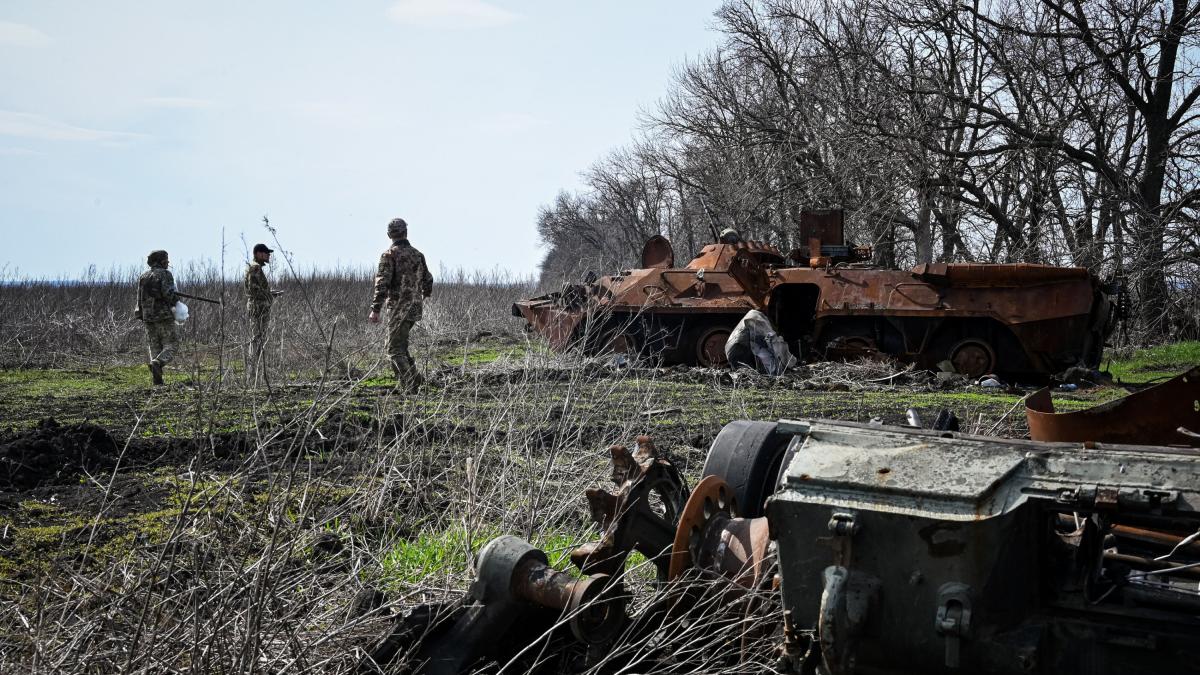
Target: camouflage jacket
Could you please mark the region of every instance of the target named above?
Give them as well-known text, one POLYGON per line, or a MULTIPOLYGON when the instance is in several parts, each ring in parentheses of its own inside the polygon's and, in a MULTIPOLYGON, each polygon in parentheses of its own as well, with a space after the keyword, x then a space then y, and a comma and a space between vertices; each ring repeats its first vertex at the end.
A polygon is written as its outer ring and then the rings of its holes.
POLYGON ((371 309, 376 312, 380 311, 386 299, 389 311, 404 313, 409 321, 421 320, 423 299, 431 294, 433 282, 432 276, 428 270, 424 257, 419 251, 412 247, 406 239, 394 241, 392 246, 381 255, 374 283, 374 290, 371 309))
POLYGON ((141 275, 138 281, 138 314, 143 322, 153 322, 174 319, 173 309, 179 299, 176 292, 172 273, 164 267, 152 267, 141 275))
POLYGON ((262 264, 257 261, 250 261, 245 272, 244 285, 248 312, 252 314, 262 313, 269 310, 274 300, 262 264))

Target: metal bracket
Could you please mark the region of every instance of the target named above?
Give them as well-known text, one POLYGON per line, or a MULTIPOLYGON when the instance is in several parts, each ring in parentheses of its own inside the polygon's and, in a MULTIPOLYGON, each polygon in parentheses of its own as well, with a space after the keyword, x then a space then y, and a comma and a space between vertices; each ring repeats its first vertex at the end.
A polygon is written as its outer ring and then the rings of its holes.
POLYGON ((855 671, 855 646, 858 638, 864 631, 873 607, 877 604, 881 583, 879 579, 838 566, 826 567, 823 573, 823 588, 818 618, 817 635, 821 656, 826 668, 831 675, 847 675, 855 671))
POLYGON ((971 621, 971 613, 970 586, 955 582, 945 583, 938 591, 938 607, 935 619, 935 631, 945 638, 945 667, 955 669, 961 667, 961 642, 968 635, 971 621))
POLYGON ((849 567, 852 559, 852 539, 858 532, 860 528, 853 512, 833 512, 827 526, 832 535, 833 560, 836 565, 849 567))
POLYGON ((859 530, 859 526, 855 519, 855 514, 851 512, 834 512, 831 517, 828 523, 828 528, 830 532, 839 537, 853 537, 859 530))

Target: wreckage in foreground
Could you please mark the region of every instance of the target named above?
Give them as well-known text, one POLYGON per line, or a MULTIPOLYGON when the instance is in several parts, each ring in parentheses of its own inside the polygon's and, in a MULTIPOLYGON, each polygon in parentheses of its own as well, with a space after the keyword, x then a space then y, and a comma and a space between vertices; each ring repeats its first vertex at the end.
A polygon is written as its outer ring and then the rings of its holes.
POLYGON ((810 249, 785 256, 776 248, 757 242, 709 244, 684 268, 675 268, 670 242, 660 236, 650 239, 643 252, 643 268, 565 288, 560 292, 514 303, 513 311, 558 349, 576 345, 592 353, 611 348, 658 354, 666 361, 709 366, 725 363, 725 342, 740 319, 752 308, 767 314, 797 356, 809 361, 885 354, 929 369, 948 359, 959 373, 974 376, 995 372, 1007 376, 1042 376, 1080 365, 1095 369, 1116 319, 1116 287, 1103 284, 1086 269, 1027 264, 925 264, 908 271, 876 268, 863 262, 866 252, 843 244, 842 212, 803 213, 800 230, 810 249))
MULTIPOLYGON (((677 469, 642 436, 634 453, 619 445, 611 449, 615 492, 589 489, 587 497, 602 538, 571 552, 578 576, 552 569, 545 553, 513 536, 500 537, 482 549, 475 581, 465 601, 444 606, 417 608, 363 660, 362 672, 373 672, 398 657, 418 672, 454 674, 488 663, 491 671, 671 672, 666 626, 685 626, 692 648, 708 640, 715 658, 732 658, 723 673, 755 670, 737 660, 749 634, 766 635, 779 646, 772 669, 801 673, 1200 673, 1200 452, 1196 448, 1007 440, 941 431, 824 421, 735 422, 722 429, 710 450, 699 485, 689 491, 677 469), (724 580, 721 606, 731 608, 739 633, 713 639, 711 617, 690 616, 699 601, 688 579, 724 580), (622 585, 626 559, 636 550, 658 570, 656 600, 636 607, 622 585), (773 595, 781 588, 781 621, 737 621, 741 599, 773 595)), ((1193 408, 1168 424, 1200 428, 1200 380, 1191 377, 1182 391, 1193 408)))

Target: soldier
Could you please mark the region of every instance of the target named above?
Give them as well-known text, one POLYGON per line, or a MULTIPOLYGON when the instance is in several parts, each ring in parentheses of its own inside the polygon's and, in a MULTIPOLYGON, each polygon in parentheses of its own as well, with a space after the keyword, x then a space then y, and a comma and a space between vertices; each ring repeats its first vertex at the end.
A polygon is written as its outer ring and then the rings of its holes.
POLYGON ((144 322, 149 346, 150 368, 153 384, 157 386, 163 384, 163 366, 172 360, 177 342, 174 308, 178 300, 172 273, 167 269, 169 264, 168 253, 163 250, 155 250, 148 255, 147 260, 150 269, 143 273, 138 280, 138 296, 135 316, 144 322))
POLYGON ((412 325, 421 319, 423 299, 431 294, 433 281, 422 254, 407 241, 407 223, 398 217, 388 224, 387 233, 393 245, 381 255, 374 283, 374 292, 368 321, 378 323, 385 300, 389 311, 387 353, 398 383, 414 388, 423 382, 408 351, 408 340, 412 325))
POLYGON ((265 345, 270 316, 270 310, 275 297, 283 292, 271 290, 262 266, 269 264, 273 250, 260 242, 253 247, 253 260, 248 263, 244 279, 244 286, 251 335, 246 362, 246 379, 251 382, 256 381, 265 345))

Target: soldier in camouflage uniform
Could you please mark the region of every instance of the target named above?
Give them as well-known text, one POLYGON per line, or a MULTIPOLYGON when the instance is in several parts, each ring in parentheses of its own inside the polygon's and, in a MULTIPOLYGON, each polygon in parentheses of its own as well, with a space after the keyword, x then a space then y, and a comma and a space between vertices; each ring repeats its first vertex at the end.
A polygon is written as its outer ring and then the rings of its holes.
POLYGON ((138 284, 138 295, 135 316, 144 322, 148 338, 151 376, 154 385, 163 385, 163 366, 172 360, 177 343, 175 325, 174 308, 178 300, 172 273, 168 269, 169 261, 167 251, 155 250, 148 255, 147 262, 150 268, 139 277, 138 284))
POLYGON ((265 377, 265 367, 262 360, 270 318, 270 312, 275 296, 282 292, 271 290, 263 269, 270 261, 272 250, 260 242, 253 247, 253 259, 247 266, 244 281, 248 317, 251 334, 246 361, 246 379, 252 383, 256 382, 260 373, 265 377))
POLYGON ((380 320, 380 313, 385 302, 389 311, 387 353, 398 383, 414 388, 423 382, 408 351, 409 334, 413 325, 422 318, 423 299, 431 294, 433 281, 422 254, 407 241, 407 223, 402 219, 394 219, 388 224, 387 233, 393 245, 381 255, 374 283, 374 290, 369 321, 377 324, 380 320))

